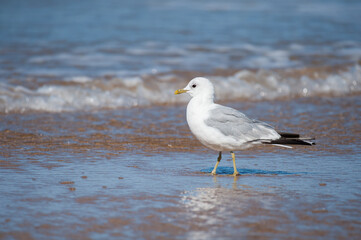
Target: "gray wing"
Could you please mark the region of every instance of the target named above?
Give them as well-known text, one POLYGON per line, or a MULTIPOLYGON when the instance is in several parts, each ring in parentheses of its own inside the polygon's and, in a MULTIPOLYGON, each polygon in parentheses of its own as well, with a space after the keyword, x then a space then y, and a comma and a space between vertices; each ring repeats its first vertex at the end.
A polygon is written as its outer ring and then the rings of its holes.
POLYGON ((274 129, 274 128, 266 123, 257 120, 253 120, 249 118, 244 114, 232 108, 222 106, 218 105, 215 109, 211 110, 209 118, 205 120, 206 125, 217 129, 223 134, 227 136, 231 136, 238 140, 247 141, 251 141, 263 139, 273 139, 279 137, 278 133, 274 129))

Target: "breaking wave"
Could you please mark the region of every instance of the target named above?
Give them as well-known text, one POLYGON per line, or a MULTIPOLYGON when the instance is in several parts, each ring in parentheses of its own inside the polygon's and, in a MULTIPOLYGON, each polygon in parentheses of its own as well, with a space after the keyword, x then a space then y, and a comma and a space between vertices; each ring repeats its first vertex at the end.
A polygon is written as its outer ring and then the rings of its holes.
MULTIPOLYGON (((8 83, 0 83, 0 112, 4 113, 15 112, 40 111, 45 112, 82 111, 90 111, 111 108, 125 108, 137 106, 145 106, 180 103, 188 101, 189 97, 185 96, 174 96, 174 90, 185 86, 189 80, 189 76, 196 73, 190 72, 186 73, 171 73, 156 75, 148 75, 125 78, 97 78, 93 79, 85 76, 72 77, 62 81, 48 82, 38 86, 30 88, 18 85, 12 85, 8 83)), ((330 71, 319 69, 267 70, 242 70, 226 75, 215 75, 207 76, 215 85, 217 100, 235 100, 239 99, 252 100, 269 100, 283 98, 306 97, 323 95, 338 96, 361 92, 361 68, 358 64, 338 71, 330 71)))

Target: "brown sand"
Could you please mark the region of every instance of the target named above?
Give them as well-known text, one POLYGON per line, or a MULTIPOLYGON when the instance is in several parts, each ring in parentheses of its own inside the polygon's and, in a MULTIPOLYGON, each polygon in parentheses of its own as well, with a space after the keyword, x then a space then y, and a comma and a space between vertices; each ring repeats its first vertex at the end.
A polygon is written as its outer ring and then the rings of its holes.
POLYGON ((360 96, 351 96, 340 98, 320 98, 298 99, 290 101, 227 103, 258 119, 267 121, 280 129, 317 137, 317 145, 313 147, 299 147, 292 150, 285 150, 273 147, 255 148, 237 154, 237 163, 242 176, 234 178, 226 174, 232 170, 229 156, 225 155, 222 161, 224 174, 213 177, 209 173, 215 162, 216 154, 200 145, 189 132, 184 116, 185 106, 169 106, 88 113, 71 113, 55 114, 37 113, 2 115, 0 137, 1 204, 0 239, 49 239, 53 238, 82 239, 106 238, 111 239, 127 238, 160 239, 235 239, 358 239, 361 233, 359 158, 360 126, 360 96))

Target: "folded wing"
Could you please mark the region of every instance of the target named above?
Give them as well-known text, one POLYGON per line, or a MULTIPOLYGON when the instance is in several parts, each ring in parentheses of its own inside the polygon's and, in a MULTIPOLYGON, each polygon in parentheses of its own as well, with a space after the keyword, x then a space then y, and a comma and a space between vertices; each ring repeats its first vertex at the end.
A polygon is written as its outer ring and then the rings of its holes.
POLYGON ((209 118, 205 120, 206 125, 218 129, 223 135, 232 137, 242 142, 247 142, 254 141, 262 139, 267 140, 275 140, 281 137, 274 128, 266 123, 257 120, 253 120, 249 118, 244 114, 232 108, 219 105, 211 111, 209 115, 209 118))

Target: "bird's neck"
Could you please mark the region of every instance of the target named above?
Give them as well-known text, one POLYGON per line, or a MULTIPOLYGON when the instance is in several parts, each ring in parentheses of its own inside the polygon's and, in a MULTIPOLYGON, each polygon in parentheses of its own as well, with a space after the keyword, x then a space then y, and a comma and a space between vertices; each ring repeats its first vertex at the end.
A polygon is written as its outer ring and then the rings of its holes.
POLYGON ((206 95, 205 96, 201 96, 193 97, 191 100, 192 104, 197 104, 195 105, 201 106, 210 105, 214 103, 214 98, 211 94, 210 96, 206 95))
POLYGON ((189 102, 187 106, 187 121, 190 128, 193 133, 195 132, 199 125, 198 124, 208 118, 208 110, 214 105, 213 98, 206 98, 198 96, 197 97, 193 97, 189 102))

